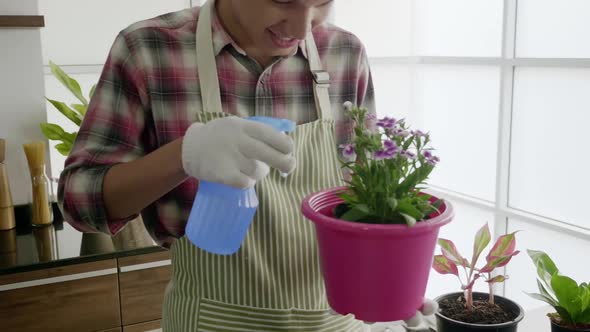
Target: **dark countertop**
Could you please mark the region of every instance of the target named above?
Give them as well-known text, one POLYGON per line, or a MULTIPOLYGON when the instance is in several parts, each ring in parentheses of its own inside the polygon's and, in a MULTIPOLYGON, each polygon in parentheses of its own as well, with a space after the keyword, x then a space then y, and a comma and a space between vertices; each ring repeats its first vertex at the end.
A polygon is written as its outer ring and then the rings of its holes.
POLYGON ((104 234, 92 233, 81 233, 64 221, 55 203, 54 206, 54 222, 50 226, 34 227, 29 224, 28 206, 21 206, 15 207, 15 214, 17 227, 11 230, 0 231, 0 275, 16 273, 61 266, 156 252, 165 250, 153 242, 141 224, 141 219, 136 219, 119 234, 112 238, 104 234))

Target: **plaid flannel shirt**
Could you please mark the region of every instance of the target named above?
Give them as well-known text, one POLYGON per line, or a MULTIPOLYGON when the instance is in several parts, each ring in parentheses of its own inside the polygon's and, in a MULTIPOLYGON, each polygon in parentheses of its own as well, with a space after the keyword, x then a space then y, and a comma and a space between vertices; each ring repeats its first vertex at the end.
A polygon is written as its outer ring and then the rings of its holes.
MULTIPOLYGON (((120 32, 114 42, 75 142, 60 178, 58 194, 60 204, 66 220, 79 231, 115 234, 134 216, 120 220, 109 220, 102 195, 103 178, 111 166, 137 159, 182 136, 194 120, 196 112, 202 108, 196 62, 195 34, 199 8, 194 7, 136 23, 120 32)), ((317 120, 312 81, 303 40, 292 56, 277 59, 265 69, 248 56, 232 39, 214 14, 212 25, 213 43, 219 78, 221 98, 224 112, 243 117, 258 115, 290 119, 299 124, 317 120)), ((374 111, 373 87, 367 58, 363 44, 352 34, 327 23, 314 28, 313 33, 321 60, 331 79, 329 93, 336 123, 336 139, 338 144, 349 142, 352 124, 344 117, 342 105, 347 100, 374 111)), ((143 210, 141 214, 148 230, 159 245, 169 247, 174 239, 182 236, 198 187, 196 179, 187 180, 143 210)))

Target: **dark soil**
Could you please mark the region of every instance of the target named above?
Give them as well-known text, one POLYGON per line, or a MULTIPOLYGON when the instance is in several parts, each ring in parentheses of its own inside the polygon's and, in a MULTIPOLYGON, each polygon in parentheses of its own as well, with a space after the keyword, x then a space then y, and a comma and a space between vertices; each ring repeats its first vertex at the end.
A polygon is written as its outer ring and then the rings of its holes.
POLYGON ((561 327, 563 327, 574 331, 579 330, 590 330, 590 324, 577 324, 575 325, 563 322, 560 316, 556 313, 551 313, 553 314, 548 314, 548 316, 553 322, 561 327))
POLYGON ((499 304, 490 304, 486 301, 474 300, 474 305, 472 310, 467 309, 465 305, 465 301, 463 297, 459 297, 456 299, 444 299, 439 304, 441 310, 441 314, 449 318, 466 323, 487 324, 498 324, 513 321, 518 315, 517 313, 513 312, 499 304))

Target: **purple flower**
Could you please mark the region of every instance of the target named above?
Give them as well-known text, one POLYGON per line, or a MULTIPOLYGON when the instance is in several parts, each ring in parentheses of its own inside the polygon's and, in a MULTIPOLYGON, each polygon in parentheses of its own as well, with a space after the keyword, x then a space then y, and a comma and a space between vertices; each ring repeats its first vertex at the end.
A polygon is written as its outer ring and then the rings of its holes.
POLYGON ((415 130, 417 131, 412 131, 411 134, 419 137, 425 137, 429 134, 423 132, 420 130, 415 130))
POLYGON ((405 150, 400 153, 400 154, 408 159, 412 160, 416 158, 416 155, 413 153, 409 151, 405 150))
POLYGON ((390 159, 394 157, 396 153, 395 151, 389 150, 379 150, 374 153, 373 159, 377 160, 390 159))
POLYGON ((394 134, 394 136, 402 137, 406 137, 410 135, 410 133, 406 130, 399 128, 395 130, 393 134, 394 134))
POLYGON ((343 156, 347 158, 354 159, 356 158, 356 152, 355 154, 354 144, 341 144, 340 147, 341 148, 343 149, 343 156))
POLYGON ((423 152, 424 157, 427 159, 431 159, 433 157, 431 152, 427 150, 423 152))
POLYGON ((424 154, 427 159, 426 160, 427 163, 433 166, 434 166, 440 161, 439 157, 431 155, 429 156, 431 157, 426 157, 426 152, 428 152, 427 150, 424 154))
POLYGON ((397 122, 397 120, 393 118, 386 117, 377 121, 377 126, 381 127, 387 130, 393 130, 397 122))
POLYGON ((389 140, 385 140, 383 143, 384 149, 387 151, 392 151, 390 150, 396 151, 398 150, 398 146, 397 146, 396 142, 389 140))

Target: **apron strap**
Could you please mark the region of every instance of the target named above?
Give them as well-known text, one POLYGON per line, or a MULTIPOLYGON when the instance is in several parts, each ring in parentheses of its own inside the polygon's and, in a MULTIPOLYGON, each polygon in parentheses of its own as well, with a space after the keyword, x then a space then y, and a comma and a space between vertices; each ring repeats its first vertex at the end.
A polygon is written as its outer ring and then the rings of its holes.
MULTIPOLYGON (((211 18, 214 7, 214 0, 208 0, 200 9, 197 25, 196 38, 197 68, 201 93, 201 97, 204 111, 209 112, 223 112, 221 101, 217 69, 213 47, 212 38, 211 18)), ((316 108, 319 118, 331 120, 333 119, 328 91, 330 79, 328 72, 324 71, 310 27, 306 37, 305 42, 310 68, 313 79, 313 86, 316 108)))
POLYGON ((214 53, 212 39, 211 14, 214 9, 214 1, 209 0, 201 7, 197 24, 196 38, 197 58, 197 70, 201 93, 201 97, 204 111, 209 112, 222 112, 222 108, 217 68, 214 53))
POLYGON ((331 111, 330 99, 329 98, 328 89, 330 85, 330 77, 328 72, 324 71, 319 55, 313 35, 310 27, 305 40, 306 49, 311 72, 313 79, 313 86, 315 102, 318 114, 318 118, 326 119, 330 120, 333 119, 331 111))

